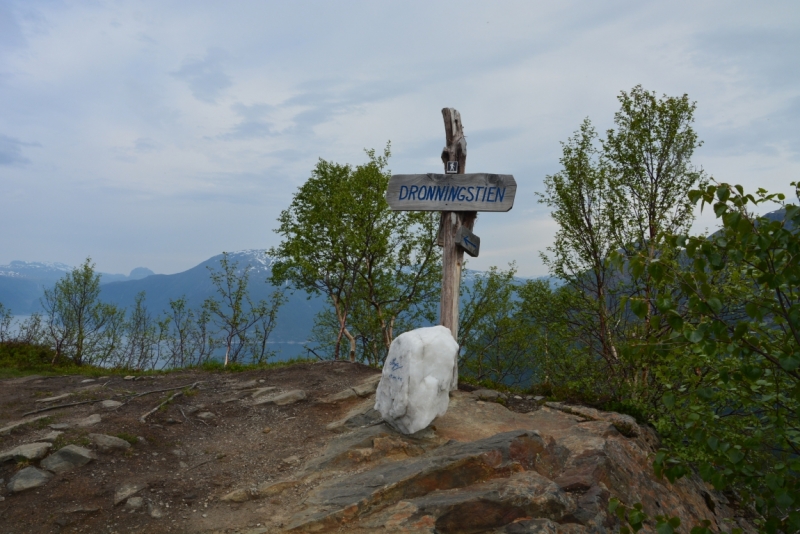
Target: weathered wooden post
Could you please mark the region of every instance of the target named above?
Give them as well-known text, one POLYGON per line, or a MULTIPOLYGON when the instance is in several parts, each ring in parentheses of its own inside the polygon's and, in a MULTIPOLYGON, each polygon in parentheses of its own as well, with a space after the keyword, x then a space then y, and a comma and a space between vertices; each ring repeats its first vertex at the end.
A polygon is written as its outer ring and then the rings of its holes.
POLYGON ((477 258, 481 240, 472 233, 478 211, 509 211, 513 206, 516 190, 516 182, 513 176, 486 173, 466 174, 466 142, 459 112, 452 108, 442 109, 444 119, 447 144, 441 154, 446 174, 393 175, 388 185, 386 199, 391 209, 409 211, 441 211, 439 235, 439 245, 443 247, 443 269, 441 295, 440 324, 450 329, 454 339, 458 340, 458 322, 461 273, 464 251, 477 258))
MULTIPOLYGON (((457 245, 459 232, 462 227, 472 231, 477 215, 477 211, 442 211, 439 234, 439 243, 443 248, 442 282, 440 306, 440 324, 450 329, 454 339, 458 340, 459 314, 459 301, 461 274, 464 255, 464 250, 457 245)), ((445 126, 446 144, 441 155, 446 174, 465 174, 467 151, 467 145, 459 112, 452 108, 443 108, 442 112, 445 126)))

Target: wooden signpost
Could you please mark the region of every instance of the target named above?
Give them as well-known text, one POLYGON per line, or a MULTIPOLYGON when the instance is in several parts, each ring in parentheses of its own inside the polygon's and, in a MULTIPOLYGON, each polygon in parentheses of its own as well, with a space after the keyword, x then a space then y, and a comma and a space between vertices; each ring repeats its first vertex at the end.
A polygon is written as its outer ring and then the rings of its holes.
POLYGON ((512 209, 517 187, 513 176, 487 173, 465 174, 467 147, 459 112, 452 108, 444 108, 442 112, 444 119, 447 143, 441 154, 446 174, 393 175, 389 182, 386 195, 387 202, 392 210, 407 211, 441 211, 440 226, 438 240, 443 249, 443 272, 440 314, 440 324, 450 329, 454 339, 458 340, 458 314, 461 273, 464 252, 474 257, 478 256, 481 239, 472 232, 478 211, 506 212, 512 209))

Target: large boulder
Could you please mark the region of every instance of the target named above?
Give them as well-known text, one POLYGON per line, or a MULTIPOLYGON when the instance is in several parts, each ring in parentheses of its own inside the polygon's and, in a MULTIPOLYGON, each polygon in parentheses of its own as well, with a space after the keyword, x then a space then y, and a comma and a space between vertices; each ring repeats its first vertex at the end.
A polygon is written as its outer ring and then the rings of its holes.
POLYGON ((456 368, 458 345, 447 328, 439 325, 410 331, 399 335, 392 343, 384 365, 380 382, 377 389, 375 407, 387 423, 403 433, 412 434, 428 426, 434 418, 446 414, 449 401, 449 393, 457 379, 456 368))

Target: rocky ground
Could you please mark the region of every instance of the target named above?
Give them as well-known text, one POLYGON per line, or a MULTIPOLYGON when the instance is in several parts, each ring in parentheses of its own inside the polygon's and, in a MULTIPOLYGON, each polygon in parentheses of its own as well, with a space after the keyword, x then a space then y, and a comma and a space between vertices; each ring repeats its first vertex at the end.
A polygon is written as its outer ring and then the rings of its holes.
POLYGON ((323 532, 489 532, 513 534, 531 532, 612 532, 619 526, 606 510, 611 495, 630 503, 641 501, 652 514, 679 515, 686 526, 708 518, 715 530, 747 525, 722 497, 692 478, 673 485, 653 477, 650 466, 658 437, 627 416, 484 390, 452 392, 449 412, 415 435, 405 437, 387 426, 372 409, 379 372, 366 366, 341 362, 326 362, 244 373, 179 372, 157 377, 31 377, 0 381, 0 534, 80 532, 212 533, 323 532))

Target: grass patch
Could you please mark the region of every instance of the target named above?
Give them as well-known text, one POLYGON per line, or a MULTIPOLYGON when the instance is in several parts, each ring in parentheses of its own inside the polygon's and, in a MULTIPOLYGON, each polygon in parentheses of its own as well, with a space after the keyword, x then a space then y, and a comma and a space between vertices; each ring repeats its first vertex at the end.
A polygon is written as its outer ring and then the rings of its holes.
POLYGON ((131 434, 124 432, 122 432, 115 435, 115 436, 126 441, 130 444, 135 446, 138 442, 138 438, 135 436, 131 434))
POLYGON ((221 371, 234 373, 258 370, 267 370, 280 368, 298 364, 314 363, 316 360, 301 358, 290 359, 290 360, 267 363, 254 364, 230 363, 225 367, 222 362, 214 360, 209 360, 198 366, 192 367, 186 369, 191 369, 205 371, 213 371, 217 372, 221 371))
POLYGON ((49 416, 42 419, 35 421, 34 425, 40 430, 44 429, 55 422, 56 420, 55 416, 49 416))

